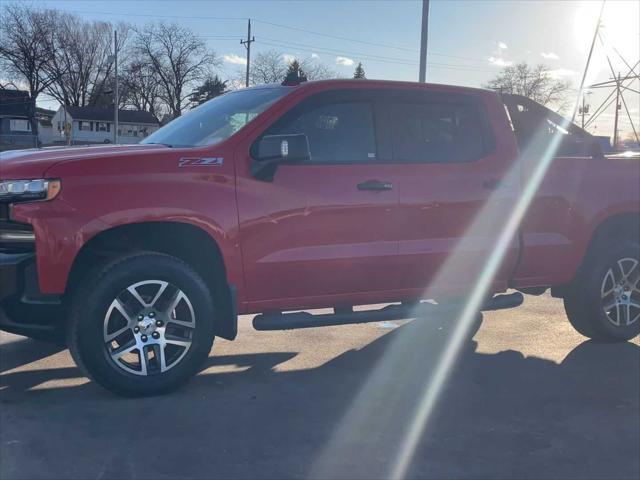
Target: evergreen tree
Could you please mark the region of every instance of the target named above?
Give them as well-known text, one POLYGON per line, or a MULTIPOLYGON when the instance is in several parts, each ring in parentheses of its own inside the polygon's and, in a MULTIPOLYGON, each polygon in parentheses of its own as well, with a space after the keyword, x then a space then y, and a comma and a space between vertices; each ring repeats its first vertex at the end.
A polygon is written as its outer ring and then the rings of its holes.
POLYGON ((285 77, 284 83, 292 83, 304 81, 308 81, 305 73, 302 69, 300 63, 296 58, 289 63, 285 77))
POLYGON ((366 78, 364 69, 361 62, 359 62, 356 68, 354 73, 353 78, 358 79, 364 79, 366 78))
POLYGON ((190 101, 193 106, 197 106, 226 92, 227 88, 227 81, 223 81, 217 76, 207 78, 204 83, 194 90, 189 98, 190 101))

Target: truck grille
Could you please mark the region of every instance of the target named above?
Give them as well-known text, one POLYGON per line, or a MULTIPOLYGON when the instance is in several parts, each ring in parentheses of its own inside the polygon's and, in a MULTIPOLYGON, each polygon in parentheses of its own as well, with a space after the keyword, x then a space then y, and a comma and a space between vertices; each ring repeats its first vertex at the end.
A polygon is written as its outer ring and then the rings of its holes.
POLYGON ((18 223, 4 220, 0 218, 0 253, 18 253, 33 252, 35 249, 35 243, 33 235, 33 229, 31 225, 18 223))

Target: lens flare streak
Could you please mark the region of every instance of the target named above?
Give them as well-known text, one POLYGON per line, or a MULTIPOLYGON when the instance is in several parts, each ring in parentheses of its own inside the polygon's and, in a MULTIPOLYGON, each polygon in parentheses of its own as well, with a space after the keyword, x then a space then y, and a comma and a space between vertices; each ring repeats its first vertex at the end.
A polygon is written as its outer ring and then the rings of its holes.
MULTIPOLYGON (((433 292, 462 278, 474 278, 473 287, 450 320, 456 323, 451 334, 442 345, 433 345, 440 353, 433 363, 431 375, 425 375, 424 355, 424 351, 432 340, 411 332, 407 334, 400 329, 357 395, 331 439, 311 470, 310 478, 339 478, 368 476, 373 474, 394 479, 405 478, 449 376, 464 345, 475 318, 486 300, 497 272, 515 244, 521 222, 552 162, 564 135, 558 131, 550 138, 548 131, 538 131, 527 149, 503 178, 503 184, 515 190, 498 189, 491 195, 427 289, 423 298, 434 298, 433 292), (498 240, 487 258, 471 271, 463 253, 470 251, 473 240, 489 233, 498 240), (370 462, 377 459, 385 467, 391 463, 390 472, 373 471, 370 462), (535 165, 524 180, 522 173, 522 165, 535 165), (382 438, 392 438, 385 444, 383 453, 377 441, 382 438), (509 206, 506 201, 510 194, 514 202, 509 206), (391 461, 381 460, 389 455, 391 461)), ((569 120, 561 126, 566 131, 569 120)))

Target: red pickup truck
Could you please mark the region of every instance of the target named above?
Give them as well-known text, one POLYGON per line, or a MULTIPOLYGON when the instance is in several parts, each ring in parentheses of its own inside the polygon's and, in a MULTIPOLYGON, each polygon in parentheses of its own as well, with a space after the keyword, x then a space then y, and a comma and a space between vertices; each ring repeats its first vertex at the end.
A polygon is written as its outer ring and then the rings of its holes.
POLYGON ((366 321, 353 305, 396 302, 413 308, 426 298, 445 305, 483 283, 488 294, 486 308, 517 305, 520 293, 491 297, 510 289, 538 295, 550 288, 554 296, 563 298, 570 323, 582 334, 604 342, 632 339, 640 330, 640 159, 629 156, 605 157, 591 135, 526 98, 451 86, 367 80, 336 80, 255 87, 227 93, 178 118, 136 145, 60 148, 1 153, 0 172, 0 329, 37 337, 64 332, 74 358, 96 382, 125 396, 155 394, 174 388, 194 375, 208 356, 215 336, 234 340, 237 330, 237 315, 262 312, 253 325, 266 329, 366 321), (314 319, 309 315, 284 312, 334 307, 335 314, 314 319), (515 234, 505 237, 505 231, 516 221, 515 234), (487 271, 489 259, 499 266, 487 271))

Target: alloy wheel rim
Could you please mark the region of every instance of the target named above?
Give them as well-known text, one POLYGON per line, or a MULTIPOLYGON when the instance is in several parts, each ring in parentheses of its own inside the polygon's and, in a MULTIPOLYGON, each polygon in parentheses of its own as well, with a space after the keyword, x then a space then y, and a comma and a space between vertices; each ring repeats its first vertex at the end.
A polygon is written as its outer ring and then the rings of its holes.
POLYGON ((105 315, 103 325, 103 340, 107 356, 113 364, 126 372, 141 376, 148 376, 162 374, 179 364, 191 347, 196 324, 193 307, 187 295, 178 287, 168 282, 160 280, 146 280, 131 285, 120 292, 110 304, 105 315))
POLYGON ((606 273, 601 285, 601 297, 602 307, 605 314, 610 323, 617 327, 626 327, 632 325, 640 319, 640 270, 639 261, 633 258, 627 257, 618 260, 606 273))

